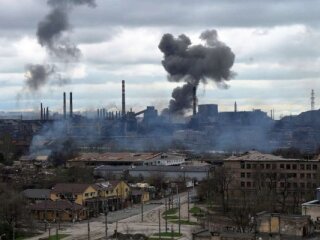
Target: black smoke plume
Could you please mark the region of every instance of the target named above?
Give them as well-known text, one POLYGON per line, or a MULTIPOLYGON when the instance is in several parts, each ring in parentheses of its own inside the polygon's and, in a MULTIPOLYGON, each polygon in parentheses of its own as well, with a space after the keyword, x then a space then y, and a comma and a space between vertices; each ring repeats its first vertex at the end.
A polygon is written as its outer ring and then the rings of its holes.
POLYGON ((230 80, 234 74, 230 69, 233 65, 235 56, 231 49, 223 43, 219 41, 216 30, 207 30, 200 34, 200 39, 205 41, 205 45, 191 45, 191 41, 187 36, 183 34, 175 38, 170 34, 164 34, 159 44, 159 49, 164 53, 164 59, 162 62, 163 67, 168 73, 168 80, 174 82, 186 82, 184 86, 175 88, 172 93, 172 98, 167 111, 170 113, 179 114, 183 114, 192 107, 192 103, 193 87, 198 87, 199 83, 207 84, 209 80, 214 82, 221 87, 226 87, 226 81, 230 80))
MULTIPOLYGON (((42 21, 39 22, 37 30, 37 36, 39 44, 43 47, 45 47, 50 56, 55 60, 66 64, 70 62, 78 62, 81 55, 81 51, 67 36, 67 35, 71 28, 69 21, 69 14, 72 10, 74 6, 83 5, 87 5, 91 7, 95 7, 95 0, 48 0, 47 3, 52 8, 42 21)), ((26 66, 27 71, 26 78, 26 85, 30 90, 35 91, 48 82, 51 76, 60 76, 60 74, 54 74, 58 68, 53 64, 42 65, 38 64, 34 65, 30 64, 26 66)), ((60 81, 61 83, 66 81, 60 81)))

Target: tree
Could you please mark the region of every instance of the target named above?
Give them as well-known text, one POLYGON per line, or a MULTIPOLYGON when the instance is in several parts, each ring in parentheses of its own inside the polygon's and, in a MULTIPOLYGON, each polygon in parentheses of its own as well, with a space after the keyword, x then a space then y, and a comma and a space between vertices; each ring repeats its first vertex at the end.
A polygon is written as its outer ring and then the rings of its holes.
POLYGON ((227 212, 229 207, 229 202, 230 186, 234 179, 232 170, 230 168, 223 166, 219 167, 217 167, 213 170, 212 175, 208 178, 206 182, 202 183, 199 190, 199 198, 201 199, 206 198, 210 203, 213 199, 213 197, 212 193, 218 196, 220 200, 221 205, 224 212, 227 212))

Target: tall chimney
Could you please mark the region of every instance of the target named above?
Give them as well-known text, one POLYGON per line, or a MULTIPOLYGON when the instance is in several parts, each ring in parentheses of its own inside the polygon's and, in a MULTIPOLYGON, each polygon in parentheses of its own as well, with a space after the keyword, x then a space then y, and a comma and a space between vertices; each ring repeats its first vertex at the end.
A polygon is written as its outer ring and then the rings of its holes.
POLYGON ((234 107, 234 112, 237 112, 237 102, 235 100, 234 107))
POLYGON ((126 111, 125 108, 125 80, 122 80, 122 116, 125 116, 126 111))
POLYGON ((65 120, 66 118, 66 94, 64 91, 63 96, 63 116, 65 120))
POLYGON ((46 120, 49 120, 49 107, 46 107, 46 120))
POLYGON ((194 85, 193 90, 193 116, 197 115, 196 114, 197 99, 196 98, 196 88, 194 85))
POLYGON ((41 102, 40 107, 40 120, 43 120, 43 106, 41 102))
POLYGON ((74 117, 73 116, 73 98, 72 100, 73 96, 72 98, 72 92, 70 92, 70 118, 74 117))

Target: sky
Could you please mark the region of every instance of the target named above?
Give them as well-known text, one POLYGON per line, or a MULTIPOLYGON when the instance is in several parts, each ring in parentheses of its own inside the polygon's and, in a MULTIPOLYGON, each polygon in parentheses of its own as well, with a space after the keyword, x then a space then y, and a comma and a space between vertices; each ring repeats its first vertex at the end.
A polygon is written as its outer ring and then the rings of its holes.
POLYGON ((168 81, 166 72, 161 64, 164 54, 157 48, 163 34, 170 33, 177 36, 183 33, 190 37, 193 44, 201 43, 199 36, 205 30, 215 29, 218 33, 219 40, 229 46, 236 56, 232 70, 237 74, 228 83, 228 89, 221 89, 214 84, 200 85, 198 89, 198 104, 217 103, 220 111, 232 111, 236 100, 239 110, 261 109, 269 113, 274 108, 276 118, 309 110, 311 89, 315 89, 316 99, 316 109, 320 108, 317 95, 320 91, 320 19, 319 15, 320 1, 282 0, 231 0, 227 1, 207 0, 192 1, 188 0, 163 0, 159 1, 145 0, 96 0, 96 7, 76 6, 70 12, 69 18, 71 29, 66 33, 68 37, 82 51, 79 61, 65 64, 58 62, 59 69, 67 80, 65 84, 52 80, 35 92, 26 88, 26 65, 31 64, 45 64, 59 61, 52 58, 45 47, 39 44, 36 33, 38 24, 50 12, 50 7, 45 0, 0 0, 0 111, 25 111, 37 110, 41 101, 53 111, 62 112, 62 93, 72 91, 74 96, 74 107, 75 111, 93 110, 104 107, 108 109, 121 109, 121 79, 126 80, 127 108, 136 111, 144 109, 148 105, 154 105, 160 110, 168 106, 173 88, 181 84, 168 81))

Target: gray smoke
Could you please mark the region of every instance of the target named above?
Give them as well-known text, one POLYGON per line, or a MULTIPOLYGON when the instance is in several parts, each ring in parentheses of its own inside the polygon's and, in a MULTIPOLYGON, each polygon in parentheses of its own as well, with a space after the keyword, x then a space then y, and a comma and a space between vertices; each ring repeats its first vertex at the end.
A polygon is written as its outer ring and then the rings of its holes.
MULTIPOLYGON (((95 0, 48 0, 47 3, 52 8, 42 21, 39 22, 37 32, 37 36, 39 44, 46 49, 49 54, 53 59, 66 64, 70 62, 77 62, 81 55, 81 51, 67 36, 67 34, 71 28, 69 21, 69 14, 72 10, 74 6, 83 5, 87 5, 91 7, 95 7, 95 0)), ((26 76, 26 85, 30 90, 35 91, 48 82, 51 77, 60 77, 60 74, 56 73, 57 68, 54 64, 50 65, 30 64, 26 66, 27 73, 26 76)), ((62 80, 59 78, 57 79, 60 84, 67 82, 66 80, 62 80)))
POLYGON ((53 75, 55 72, 55 67, 50 65, 30 64, 26 66, 26 75, 25 73, 26 80, 26 84, 29 89, 34 90, 38 90, 41 86, 46 84, 48 81, 51 75, 53 75))
POLYGON ((230 69, 233 65, 235 56, 231 49, 223 43, 219 41, 216 30, 207 30, 200 34, 200 39, 205 41, 205 45, 191 45, 191 41, 187 36, 183 34, 175 38, 170 34, 164 34, 159 44, 159 49, 164 53, 164 59, 162 62, 163 67, 168 73, 168 80, 174 82, 185 82, 186 84, 182 87, 175 88, 172 93, 172 101, 171 99, 167 112, 178 114, 183 114, 192 107, 192 103, 193 87, 198 87, 199 83, 207 84, 209 80, 215 82, 218 86, 223 87, 227 86, 226 81, 230 80, 234 74, 230 69))

